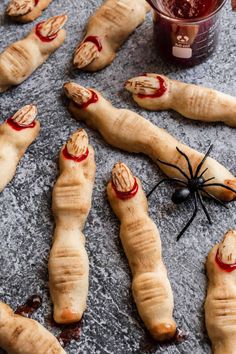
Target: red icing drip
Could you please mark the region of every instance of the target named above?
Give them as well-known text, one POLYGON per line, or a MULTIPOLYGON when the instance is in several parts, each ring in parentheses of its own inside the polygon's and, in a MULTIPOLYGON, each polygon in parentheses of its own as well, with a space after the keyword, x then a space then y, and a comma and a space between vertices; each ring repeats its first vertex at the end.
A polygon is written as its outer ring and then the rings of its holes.
POLYGON ((98 36, 89 36, 85 38, 83 42, 83 43, 87 42, 91 42, 95 44, 99 52, 102 50, 102 45, 100 40, 98 36))
POLYGON ((39 2, 39 0, 35 0, 35 5, 36 7, 39 2))
POLYGON ((69 160, 72 160, 76 162, 81 162, 86 159, 89 153, 89 151, 87 147, 86 153, 81 155, 78 157, 73 156, 70 154, 69 153, 66 146, 65 147, 62 152, 64 157, 69 160))
MULTIPOLYGON (((142 94, 138 94, 138 97, 141 98, 145 98, 149 97, 152 98, 156 98, 160 97, 166 92, 167 88, 165 82, 165 81, 162 77, 158 76, 156 77, 159 82, 160 86, 160 88, 156 90, 157 91, 153 94, 146 95, 142 94)), ((143 75, 146 76, 147 76, 147 74, 143 75)))
POLYGON ((72 340, 79 341, 82 328, 82 318, 80 321, 69 325, 56 323, 54 319, 51 317, 47 320, 49 320, 49 325, 53 327, 60 328, 61 330, 60 334, 57 337, 58 340, 62 347, 69 345, 72 340))
POLYGON ((36 122, 34 121, 28 125, 26 126, 22 126, 20 125, 12 119, 12 117, 8 118, 10 119, 7 119, 6 123, 11 126, 14 130, 19 131, 29 128, 34 128, 36 124, 36 122))
POLYGON ((116 194, 119 199, 130 199, 135 196, 138 191, 139 187, 137 182, 136 179, 137 178, 134 178, 135 182, 134 180, 134 185, 132 189, 130 190, 132 191, 127 192, 123 192, 117 191, 117 190, 113 182, 112 181, 112 186, 116 194))
POLYGON ((65 328, 60 334, 57 338, 62 347, 69 345, 72 340, 78 341, 80 340, 81 330, 81 322, 75 324, 70 326, 69 328, 65 328))
POLYGON ((39 38, 42 42, 50 42, 54 40, 57 36, 57 33, 51 36, 48 36, 46 37, 41 34, 40 31, 41 25, 45 22, 40 22, 42 23, 37 24, 35 28, 35 33, 39 38))
POLYGON ((87 102, 80 105, 74 102, 74 104, 80 108, 81 109, 86 109, 90 104, 95 103, 98 101, 98 97, 96 93, 94 91, 90 90, 88 91, 90 91, 92 95, 90 99, 87 102))
POLYGON ((26 302, 24 305, 20 306, 16 309, 15 314, 17 314, 26 317, 31 317, 31 316, 42 304, 42 298, 38 295, 32 295, 26 302))
POLYGON ((225 271, 227 272, 231 272, 235 270, 236 268, 236 263, 234 264, 227 264, 223 263, 219 256, 219 250, 218 248, 216 255, 215 260, 219 267, 225 271))

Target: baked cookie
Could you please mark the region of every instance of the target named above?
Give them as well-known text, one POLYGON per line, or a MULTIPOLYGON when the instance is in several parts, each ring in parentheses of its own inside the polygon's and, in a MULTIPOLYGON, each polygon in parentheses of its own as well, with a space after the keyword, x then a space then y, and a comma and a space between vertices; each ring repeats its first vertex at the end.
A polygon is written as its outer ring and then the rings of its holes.
MULTIPOLYGON (((125 109, 117 109, 97 91, 93 89, 87 89, 73 82, 64 84, 65 93, 70 100, 69 109, 73 116, 78 120, 84 121, 88 126, 98 130, 106 141, 111 145, 126 151, 146 154, 155 161, 167 176, 173 178, 186 179, 178 168, 180 168, 189 176, 189 172, 185 157, 179 154, 177 147, 189 157, 194 173, 203 157, 203 154, 179 142, 165 130, 161 129, 133 111, 125 109), (171 165, 167 166, 157 160, 161 160, 171 165)), ((204 172, 204 181, 214 177, 214 183, 209 183, 206 190, 214 196, 223 201, 229 201, 236 200, 236 178, 224 167, 212 158, 208 157, 199 172, 200 173, 204 172), (223 183, 225 188, 220 187, 217 183, 223 183)))
POLYGON ((134 101, 140 106, 149 110, 165 110, 172 109, 178 112, 187 118, 209 122, 223 122, 229 126, 236 127, 236 97, 231 96, 212 89, 203 87, 198 85, 189 84, 174 80, 172 80, 165 76, 156 74, 144 74, 146 75, 130 79, 126 82, 125 87, 128 91, 132 93, 134 101))
POLYGON ((6 12, 11 18, 12 20, 17 22, 26 23, 31 22, 40 16, 41 16, 43 10, 45 10, 49 5, 52 1, 53 0, 11 0, 8 5, 6 12))
POLYGON ((119 48, 134 30, 145 21, 146 13, 151 9, 145 0, 106 0, 102 5, 89 20, 86 29, 86 33, 85 37, 75 50, 73 61, 74 67, 78 69, 83 69, 89 71, 97 71, 102 69, 111 63, 114 59, 119 48))
POLYGON ((27 149, 31 143, 35 140, 39 133, 40 129, 40 124, 38 120, 36 120, 37 112, 36 106, 32 105, 26 105, 15 113, 12 117, 6 120, 0 127, 0 192, 4 189, 7 184, 12 180, 16 172, 17 165, 27 149))
POLYGON ((9 306, 2 302, 0 302, 0 347, 10 354, 56 354, 66 354, 66 353, 61 346, 58 341, 49 331, 36 321, 16 314, 14 314, 13 310, 9 306))
POLYGON ((11 45, 0 54, 0 93, 5 91, 13 85, 18 85, 28 78, 38 67, 46 61, 50 54, 51 54, 62 45, 65 39, 66 33, 62 28, 67 20, 67 15, 59 15, 51 18, 44 22, 40 23, 23 39, 11 45))
POLYGON ((72 323, 81 320, 83 314, 86 308, 86 304, 88 292, 88 285, 89 265, 88 256, 85 249, 85 238, 82 232, 89 212, 91 207, 91 201, 96 167, 94 157, 94 150, 88 143, 88 136, 84 130, 80 129, 72 135, 68 141, 63 147, 60 154, 60 174, 53 189, 52 202, 52 207, 56 225, 53 240, 53 244, 49 259, 49 276, 50 292, 54 308, 54 320, 58 323, 72 323))
POLYGON ((139 179, 135 177, 126 165, 120 162, 115 165, 112 171, 112 178, 107 187, 108 198, 113 210, 121 222, 120 231, 120 238, 132 272, 133 277, 132 284, 132 293, 140 316, 144 322, 154 339, 161 341, 172 339, 175 335, 176 331, 176 325, 173 316, 174 301, 171 286, 167 275, 167 271, 162 259, 161 241, 159 233, 155 224, 149 217, 147 199, 143 190, 139 179))
POLYGON ((205 305, 205 320, 208 333, 212 343, 212 349, 214 354, 236 354, 236 346, 235 342, 236 330, 236 230, 231 230, 226 233, 222 242, 214 247, 209 254, 206 263, 208 278, 209 280, 207 294, 205 305))

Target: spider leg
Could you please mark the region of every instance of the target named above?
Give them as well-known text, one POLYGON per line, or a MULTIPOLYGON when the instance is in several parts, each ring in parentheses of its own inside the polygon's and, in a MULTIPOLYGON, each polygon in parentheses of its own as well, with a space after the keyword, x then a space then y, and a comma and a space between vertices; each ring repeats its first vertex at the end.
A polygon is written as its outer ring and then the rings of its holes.
POLYGON ((160 184, 167 181, 172 182, 177 182, 186 186, 187 184, 187 183, 179 179, 175 178, 168 178, 164 179, 157 183, 153 188, 147 195, 147 198, 149 198, 149 197, 156 189, 160 184))
POLYGON ((195 193, 194 195, 194 212, 192 216, 185 226, 184 227, 177 237, 177 240, 178 242, 181 237, 191 224, 195 218, 198 211, 197 203, 197 199, 195 193))
POLYGON ((203 158, 197 167, 196 170, 194 177, 196 178, 197 177, 200 170, 206 160, 210 153, 213 147, 213 144, 211 145, 210 146, 203 158))
POLYGON ((208 221, 212 226, 212 221, 208 212, 204 204, 201 194, 200 195, 199 191, 195 192, 197 193, 197 196, 199 200, 203 210, 208 220, 208 221))
POLYGON ((228 209, 230 208, 224 203, 220 200, 210 193, 207 191, 203 189, 205 188, 200 188, 201 192, 202 191, 211 198, 217 202, 224 207, 228 209))
POLYGON ((236 195, 236 190, 230 187, 220 183, 212 183, 210 184, 204 184, 204 188, 206 187, 215 186, 219 186, 235 193, 236 195))
POLYGON ((188 180, 189 180, 189 178, 185 172, 179 167, 170 163, 168 163, 159 159, 157 159, 158 162, 165 165, 176 169, 188 180))
POLYGON ((177 147, 176 146, 176 150, 186 159, 188 166, 189 172, 192 179, 193 177, 193 172, 191 163, 188 156, 182 151, 177 147))
POLYGON ((207 181, 208 182, 212 180, 216 178, 214 177, 212 177, 204 181, 204 185, 207 181))
POLYGON ((207 167, 204 171, 203 169, 203 171, 199 177, 199 178, 203 176, 204 174, 208 169, 207 167))

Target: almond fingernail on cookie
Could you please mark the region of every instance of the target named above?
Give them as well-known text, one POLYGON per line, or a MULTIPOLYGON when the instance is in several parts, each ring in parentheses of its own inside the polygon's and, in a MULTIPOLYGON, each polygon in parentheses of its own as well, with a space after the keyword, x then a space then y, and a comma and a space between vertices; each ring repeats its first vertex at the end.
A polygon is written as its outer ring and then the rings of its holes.
POLYGON ((236 127, 236 97, 231 96, 215 90, 198 85, 190 84, 175 80, 172 80, 165 76, 156 74, 146 74, 143 76, 136 77, 126 81, 125 88, 132 93, 134 101, 140 106, 149 110, 167 110, 172 109, 178 112, 187 118, 208 122, 223 122, 229 126, 236 127))
POLYGON ((86 133, 82 128, 74 133, 63 147, 60 154, 60 174, 53 189, 52 202, 52 208, 56 225, 53 239, 53 243, 49 259, 49 278, 50 292, 54 308, 54 320, 58 323, 72 323, 81 320, 83 314, 86 308, 87 294, 88 296, 89 266, 88 256, 85 247, 85 238, 82 232, 90 209, 96 168, 94 157, 94 150, 88 143, 88 137, 86 133))
POLYGON ((132 272, 133 277, 132 286, 132 292, 140 316, 144 322, 154 339, 161 341, 172 339, 175 335, 176 331, 176 324, 173 318, 173 312, 174 304, 171 286, 167 275, 167 271, 162 259, 161 240, 156 226, 150 218, 148 214, 148 208, 147 199, 138 178, 133 176, 133 174, 125 164, 120 162, 115 165, 112 171, 112 178, 107 187, 108 198, 113 210, 121 222, 120 231, 120 238, 132 272))
POLYGON ((52 1, 53 0, 11 0, 8 5, 6 12, 10 18, 14 21, 24 23, 31 22, 40 16, 41 16, 43 10, 45 10, 49 5, 52 1))
MULTIPOLYGON (((188 167, 184 155, 180 156, 177 148, 186 154, 189 158, 194 174, 205 155, 183 144, 173 137, 165 130, 160 128, 136 113, 130 110, 124 109, 117 109, 96 90, 85 88, 73 82, 69 82, 64 85, 64 89, 67 96, 70 100, 69 106, 69 110, 76 119, 84 121, 88 126, 99 131, 102 136, 110 145, 129 152, 144 153, 157 163, 162 170, 168 177, 181 179, 185 181, 187 180, 179 169, 183 171, 185 175, 190 176, 188 167)), ((207 191, 219 199, 226 201, 231 201, 236 199, 236 178, 222 165, 209 156, 198 171, 200 173, 204 173, 204 179, 208 180, 214 177, 214 183, 208 183, 207 191), (224 184, 223 188, 220 184, 224 184)))
POLYGON ((46 61, 50 54, 51 54, 62 45, 66 37, 66 33, 63 27, 67 20, 67 15, 59 15, 40 23, 23 39, 14 43, 4 50, 0 55, 0 93, 5 91, 12 86, 19 85, 24 81, 41 65, 46 61))
POLYGON ((221 243, 213 247, 208 256, 206 264, 208 279, 208 286, 207 295, 205 303, 205 321, 208 334, 212 343, 212 349, 214 354, 236 354, 236 273, 236 230, 230 230, 225 235, 221 243))
POLYGON ((107 0, 102 5, 89 20, 87 25, 85 37, 75 50, 73 61, 75 68, 82 69, 89 71, 95 71, 103 69, 113 61, 119 48, 129 36, 145 19, 146 15, 150 8, 146 1, 147 0, 107 0))
POLYGON ((36 120, 37 112, 36 106, 32 105, 26 105, 15 113, 15 114, 4 122, 0 127, 0 192, 5 188, 8 183, 12 180, 16 172, 17 165, 27 149, 31 143, 35 140, 39 133, 40 129, 40 124, 38 120, 36 120))
POLYGON ((9 306, 2 302, 0 302, 0 347, 10 354, 66 354, 66 353, 59 343, 57 339, 49 331, 36 321, 16 314, 14 314, 13 310, 9 306))

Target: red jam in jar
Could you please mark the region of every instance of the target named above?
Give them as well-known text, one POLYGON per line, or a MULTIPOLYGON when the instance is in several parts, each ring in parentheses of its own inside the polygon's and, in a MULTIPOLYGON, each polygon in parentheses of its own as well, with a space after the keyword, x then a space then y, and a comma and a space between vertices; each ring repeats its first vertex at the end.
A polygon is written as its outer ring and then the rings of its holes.
POLYGON ((176 18, 188 19, 192 19, 209 15, 210 14, 214 11, 217 6, 217 1, 215 0, 162 0, 163 7, 164 7, 169 14, 176 18))
POLYGON ((147 0, 154 9, 154 40, 159 52, 163 58, 185 66, 192 66, 201 63, 213 53, 216 47, 218 42, 220 18, 220 11, 227 0, 147 0))

